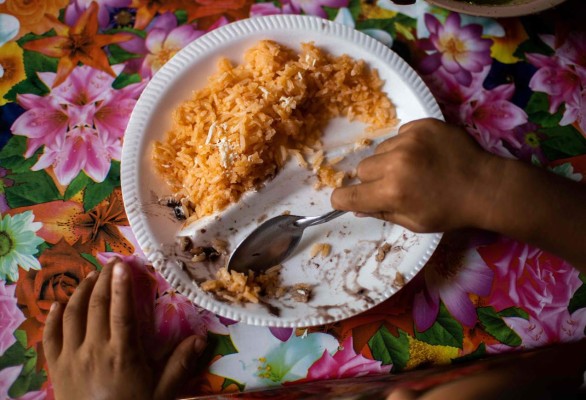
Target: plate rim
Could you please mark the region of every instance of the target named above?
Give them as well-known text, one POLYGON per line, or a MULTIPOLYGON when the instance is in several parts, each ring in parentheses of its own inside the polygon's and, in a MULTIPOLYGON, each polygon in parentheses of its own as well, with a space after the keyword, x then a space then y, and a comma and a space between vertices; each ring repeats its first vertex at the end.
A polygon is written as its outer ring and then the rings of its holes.
MULTIPOLYGON (((141 159, 138 149, 146 130, 148 116, 157 104, 156 98, 173 79, 187 69, 203 55, 218 45, 233 39, 269 30, 305 29, 336 37, 360 46, 363 50, 376 55, 408 83, 431 117, 444 120, 438 104, 431 92, 418 74, 397 54, 388 47, 375 39, 350 27, 318 17, 301 15, 271 15, 240 20, 218 28, 194 40, 180 51, 153 76, 141 94, 132 112, 125 132, 121 158, 121 187, 123 200, 131 229, 147 259, 172 287, 184 295, 193 303, 223 317, 252 325, 279 327, 307 327, 331 323, 335 320, 321 317, 302 318, 283 318, 275 316, 260 316, 243 309, 237 310, 207 295, 205 297, 183 282, 183 278, 166 262, 162 252, 146 230, 148 217, 140 210, 138 182, 141 159)), ((431 242, 423 255, 405 278, 408 282, 420 271, 430 258, 442 237, 442 233, 429 234, 431 242)), ((346 319, 365 311, 387 300, 399 290, 390 285, 381 295, 381 300, 357 312, 342 315, 334 321, 346 319)))
POLYGON ((528 3, 495 5, 485 4, 475 4, 457 0, 425 0, 433 5, 444 8, 448 10, 474 16, 498 18, 504 18, 524 16, 538 13, 560 5, 567 0, 536 0, 528 3))

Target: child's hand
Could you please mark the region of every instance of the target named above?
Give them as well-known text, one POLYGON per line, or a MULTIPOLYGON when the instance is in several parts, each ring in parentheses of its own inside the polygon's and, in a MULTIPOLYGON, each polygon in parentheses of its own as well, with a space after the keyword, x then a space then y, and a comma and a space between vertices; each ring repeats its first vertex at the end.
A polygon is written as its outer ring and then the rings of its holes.
POLYGON ((385 141, 378 146, 374 155, 363 160, 357 167, 357 175, 362 184, 335 189, 330 200, 334 208, 374 216, 396 223, 416 232, 436 232, 477 225, 478 220, 489 211, 485 192, 490 186, 487 180, 494 179, 493 162, 496 157, 484 151, 461 129, 435 119, 425 119, 411 122, 401 127, 398 135, 385 141))
POLYGON ((160 377, 156 377, 140 343, 137 320, 135 315, 129 267, 118 260, 114 266, 108 264, 101 273, 93 272, 81 283, 66 306, 55 303, 48 316, 44 332, 43 344, 56 399, 117 399, 171 399, 193 369, 198 356, 205 346, 205 338, 192 336, 181 343, 169 359, 160 377))

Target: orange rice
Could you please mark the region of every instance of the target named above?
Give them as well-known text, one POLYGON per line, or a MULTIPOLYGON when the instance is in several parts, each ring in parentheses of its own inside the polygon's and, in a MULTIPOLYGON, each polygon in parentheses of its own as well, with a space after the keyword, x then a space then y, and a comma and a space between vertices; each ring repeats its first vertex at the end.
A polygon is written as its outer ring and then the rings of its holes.
MULTIPOLYGON (((243 64, 234 66, 226 58, 218 62, 218 71, 209 78, 207 86, 194 92, 192 99, 185 101, 174 111, 172 129, 167 132, 163 141, 154 143, 153 158, 156 169, 168 184, 176 197, 189 200, 191 219, 212 214, 239 200, 246 191, 257 188, 276 174, 290 156, 296 157, 319 149, 324 128, 332 117, 341 116, 362 121, 371 129, 387 128, 396 124, 396 115, 394 106, 381 89, 383 83, 376 71, 369 69, 363 60, 355 60, 346 55, 335 57, 326 53, 311 43, 304 43, 300 54, 273 41, 263 40, 245 53, 243 64)), ((344 174, 321 162, 312 167, 321 185, 340 186, 344 174)))

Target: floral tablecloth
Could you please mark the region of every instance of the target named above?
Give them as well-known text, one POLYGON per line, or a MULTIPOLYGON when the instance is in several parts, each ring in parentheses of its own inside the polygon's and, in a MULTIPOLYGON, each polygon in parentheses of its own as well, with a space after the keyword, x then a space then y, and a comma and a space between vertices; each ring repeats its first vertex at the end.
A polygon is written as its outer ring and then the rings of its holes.
POLYGON ((304 398, 337 387, 325 380, 363 377, 340 383, 341 393, 377 387, 367 375, 388 377, 417 368, 443 365, 584 338, 586 322, 586 278, 566 262, 533 247, 488 233, 464 232, 446 235, 428 266, 393 298, 363 314, 329 325, 297 330, 254 327, 225 320, 193 305, 144 263, 125 214, 120 191, 120 152, 128 117, 146 83, 179 49, 208 31, 238 19, 281 13, 312 14, 352 26, 387 44, 418 71, 436 96, 448 121, 464 126, 483 147, 500 155, 529 162, 576 181, 586 180, 586 35, 580 26, 584 14, 581 0, 569 1, 558 9, 535 16, 497 20, 460 15, 418 1, 414 6, 398 6, 388 0, 288 0, 261 2, 246 0, 102 0, 0 0, 0 398, 34 399, 52 397, 41 340, 46 314, 53 301, 66 302, 82 279, 113 253, 133 258, 144 307, 154 306, 156 357, 163 358, 183 338, 195 332, 210 334, 209 364, 194 382, 193 394, 215 394, 287 386, 289 397, 304 398))

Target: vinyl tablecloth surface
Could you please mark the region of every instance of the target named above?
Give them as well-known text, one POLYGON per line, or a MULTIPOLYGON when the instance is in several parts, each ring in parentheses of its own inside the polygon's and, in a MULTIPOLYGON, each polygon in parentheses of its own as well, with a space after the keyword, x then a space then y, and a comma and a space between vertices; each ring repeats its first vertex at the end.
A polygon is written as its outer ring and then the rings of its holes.
POLYGON ((220 318, 199 308, 169 286, 143 259, 126 217, 120 191, 120 155, 126 124, 141 91, 161 66, 180 49, 206 32, 235 20, 279 13, 315 15, 354 27, 387 44, 419 72, 442 107, 446 120, 464 127, 486 149, 500 155, 529 162, 576 181, 586 181, 586 33, 580 30, 584 6, 577 0, 536 16, 495 20, 452 13, 419 0, 412 6, 398 6, 387 0, 287 0, 263 2, 244 0, 100 0, 1 0, 0 11, 0 398, 41 399, 52 395, 41 339, 48 308, 55 301, 66 302, 82 279, 115 253, 132 261, 143 311, 154 307, 155 333, 149 339, 161 359, 182 339, 194 333, 209 334, 212 360, 193 383, 194 393, 202 395, 288 387, 276 397, 307 398, 313 392, 352 393, 353 386, 385 377, 418 368, 449 365, 458 361, 583 339, 586 325, 586 277, 564 261, 534 247, 485 232, 446 234, 429 265, 394 297, 371 310, 344 321, 308 329, 277 329, 249 326, 220 318), (339 386, 326 381, 347 377, 339 386))

